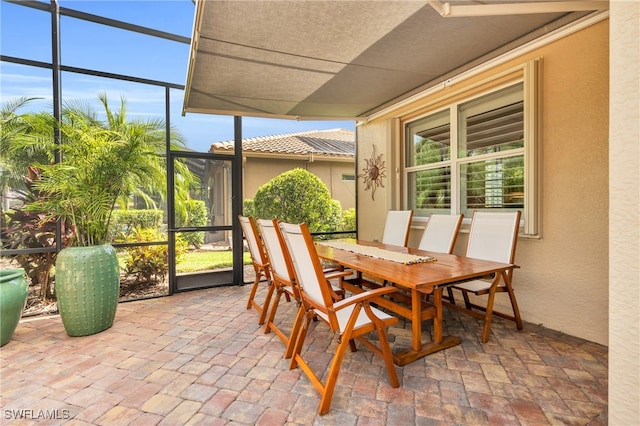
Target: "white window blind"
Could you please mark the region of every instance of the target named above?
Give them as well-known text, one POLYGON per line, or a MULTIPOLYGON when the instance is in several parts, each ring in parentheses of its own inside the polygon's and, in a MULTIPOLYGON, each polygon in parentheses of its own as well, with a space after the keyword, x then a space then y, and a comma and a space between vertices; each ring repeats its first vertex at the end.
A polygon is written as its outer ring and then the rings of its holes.
POLYGON ((455 100, 448 105, 440 99, 437 105, 447 105, 405 123, 404 129, 405 149, 404 175, 405 179, 407 208, 413 209, 415 217, 427 217, 433 213, 463 213, 470 218, 474 210, 498 209, 507 211, 518 210, 523 212, 525 234, 536 235, 538 231, 537 216, 537 177, 536 168, 538 116, 538 82, 537 61, 532 61, 515 70, 511 70, 510 81, 505 83, 504 75, 495 77, 501 81, 494 89, 482 91, 474 90, 475 95, 466 97, 460 92, 450 95, 455 100))

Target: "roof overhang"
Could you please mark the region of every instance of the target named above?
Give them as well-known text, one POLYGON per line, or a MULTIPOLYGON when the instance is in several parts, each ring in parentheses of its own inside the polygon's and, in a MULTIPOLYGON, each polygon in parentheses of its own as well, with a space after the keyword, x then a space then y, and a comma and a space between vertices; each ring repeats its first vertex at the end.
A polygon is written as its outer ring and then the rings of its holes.
POLYGON ((322 120, 359 120, 488 60, 555 30, 593 11, 608 8, 608 1, 467 1, 443 2, 436 0, 414 1, 225 1, 197 0, 183 112, 279 118, 322 120))
MULTIPOLYGON (((311 153, 304 154, 278 153, 269 153, 243 150, 241 155, 245 158, 260 159, 296 161, 315 162, 351 163, 355 163, 355 156, 336 155, 311 153)), ((211 152, 219 154, 226 154, 230 155, 234 153, 234 149, 222 148, 214 148, 211 152)))

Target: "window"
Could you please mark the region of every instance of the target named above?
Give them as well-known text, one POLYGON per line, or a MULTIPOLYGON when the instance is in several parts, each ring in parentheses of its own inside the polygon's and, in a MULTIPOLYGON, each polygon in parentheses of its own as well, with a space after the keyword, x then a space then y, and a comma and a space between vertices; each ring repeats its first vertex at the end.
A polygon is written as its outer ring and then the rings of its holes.
POLYGON ((414 210, 414 215, 421 216, 427 216, 433 212, 441 213, 451 211, 451 155, 450 116, 449 111, 445 110, 426 117, 407 126, 407 161, 406 168, 408 172, 407 179, 409 198, 408 203, 410 208, 414 210))
POLYGON ((341 180, 345 182, 355 182, 355 175, 353 174, 342 174, 342 176, 341 180))
POLYGON ((472 210, 497 208, 506 209, 523 209, 524 177, 524 143, 523 96, 522 83, 460 105, 457 109, 458 125, 458 152, 460 168, 460 211, 469 217, 472 210))
POLYGON ((404 127, 405 141, 405 153, 404 176, 406 185, 407 207, 413 209, 415 217, 427 217, 431 214, 454 214, 459 212, 470 218, 474 210, 500 209, 506 211, 519 210, 523 212, 526 234, 537 234, 535 207, 535 132, 536 124, 526 120, 535 121, 535 114, 529 114, 535 107, 536 96, 528 95, 531 89, 522 72, 522 77, 498 88, 470 97, 459 96, 447 105, 439 108, 406 123, 404 127))

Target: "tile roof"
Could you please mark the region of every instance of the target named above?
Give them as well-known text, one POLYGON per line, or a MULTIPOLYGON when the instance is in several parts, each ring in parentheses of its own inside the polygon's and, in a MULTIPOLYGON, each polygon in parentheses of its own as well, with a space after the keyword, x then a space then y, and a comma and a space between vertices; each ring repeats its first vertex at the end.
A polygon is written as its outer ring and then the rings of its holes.
MULTIPOLYGON (((328 130, 318 130, 243 139, 243 153, 275 153, 297 155, 310 155, 350 157, 355 157, 355 134, 353 130, 339 129, 332 129, 328 130)), ((211 151, 233 150, 234 142, 230 141, 212 143, 211 151)))

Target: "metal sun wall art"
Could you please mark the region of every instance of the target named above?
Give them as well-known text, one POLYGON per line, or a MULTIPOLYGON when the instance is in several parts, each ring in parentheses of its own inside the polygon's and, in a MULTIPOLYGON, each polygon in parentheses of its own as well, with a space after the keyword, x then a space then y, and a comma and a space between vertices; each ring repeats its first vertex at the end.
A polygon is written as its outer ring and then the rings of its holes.
POLYGON ((384 178, 386 178, 385 169, 385 163, 382 159, 383 154, 375 155, 375 146, 373 146, 371 157, 370 159, 365 159, 365 166, 362 173, 357 176, 362 178, 365 185, 365 190, 371 190, 372 201, 374 201, 375 192, 378 187, 384 187, 384 178))

